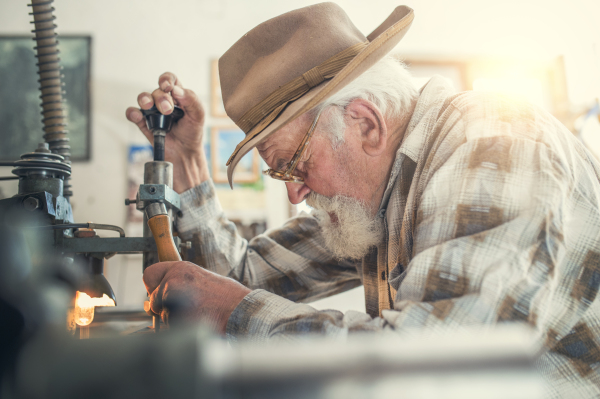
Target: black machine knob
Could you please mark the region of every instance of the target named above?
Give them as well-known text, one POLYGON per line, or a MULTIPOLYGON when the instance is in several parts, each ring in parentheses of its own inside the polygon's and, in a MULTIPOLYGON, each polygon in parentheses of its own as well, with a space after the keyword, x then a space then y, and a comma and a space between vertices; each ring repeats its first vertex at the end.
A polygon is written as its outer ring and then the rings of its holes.
POLYGON ((180 107, 176 106, 171 114, 167 115, 162 114, 155 106, 147 110, 141 110, 146 120, 147 126, 150 131, 160 130, 166 133, 173 127, 171 126, 184 116, 184 111, 180 107))
POLYGON ((148 110, 141 110, 146 120, 147 127, 153 133, 154 139, 154 161, 164 161, 165 145, 165 136, 171 129, 174 123, 175 123, 184 116, 184 111, 180 107, 175 106, 171 114, 167 115, 161 114, 154 104, 154 106, 148 110))

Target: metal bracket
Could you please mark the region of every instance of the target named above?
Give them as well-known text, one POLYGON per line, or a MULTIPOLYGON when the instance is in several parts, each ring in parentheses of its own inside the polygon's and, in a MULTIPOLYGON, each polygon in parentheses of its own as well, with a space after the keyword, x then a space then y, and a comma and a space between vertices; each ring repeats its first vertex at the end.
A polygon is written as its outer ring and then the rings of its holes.
POLYGON ((148 203, 157 202, 161 202, 167 204, 176 211, 180 211, 180 195, 165 184, 141 184, 138 191, 139 196, 138 201, 143 201, 147 207, 148 203))

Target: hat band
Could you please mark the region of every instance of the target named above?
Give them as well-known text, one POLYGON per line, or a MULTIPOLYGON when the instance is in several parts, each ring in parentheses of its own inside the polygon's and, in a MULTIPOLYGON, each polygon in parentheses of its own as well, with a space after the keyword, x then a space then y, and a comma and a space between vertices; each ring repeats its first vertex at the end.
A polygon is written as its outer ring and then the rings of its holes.
POLYGON ((340 71, 357 55, 370 43, 366 42, 358 43, 344 50, 303 74, 287 83, 276 90, 258 104, 246 112, 236 124, 246 133, 246 138, 238 145, 226 164, 229 165, 235 156, 246 143, 255 137, 269 125, 272 121, 276 119, 289 103, 299 98, 305 94, 311 89, 326 80, 332 78, 340 71))

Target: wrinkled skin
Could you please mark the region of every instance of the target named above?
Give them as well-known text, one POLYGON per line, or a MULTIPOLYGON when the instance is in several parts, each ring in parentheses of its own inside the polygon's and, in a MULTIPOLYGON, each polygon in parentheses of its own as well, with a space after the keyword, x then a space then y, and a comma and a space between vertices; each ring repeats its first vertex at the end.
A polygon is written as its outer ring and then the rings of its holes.
POLYGON ((178 261, 174 262, 162 262, 151 266, 146 269, 143 278, 144 283, 150 295, 150 304, 153 312, 160 315, 166 325, 175 317, 179 318, 178 322, 192 322, 201 320, 212 326, 217 331, 223 334, 225 332, 228 319, 239 302, 251 291, 234 280, 216 274, 189 262, 178 261), (162 306, 169 301, 177 307, 176 316, 169 312, 173 307, 162 306))
MULTIPOLYGON (((219 333, 224 334, 227 322, 233 310, 250 290, 232 279, 220 276, 188 262, 161 262, 146 268, 143 279, 150 298, 150 307, 167 325, 175 315, 169 315, 169 308, 164 306, 165 302, 177 303, 177 317, 185 321, 197 321, 202 320, 215 328, 219 333)), ((126 110, 126 118, 135 124, 152 144, 153 136, 147 127, 140 109, 150 109, 155 103, 161 113, 168 115, 172 113, 174 105, 180 106, 186 115, 171 129, 165 140, 165 160, 174 164, 174 191, 181 193, 209 179, 208 167, 202 143, 205 112, 197 96, 193 91, 184 88, 181 82, 174 74, 167 72, 159 77, 158 88, 151 93, 143 92, 137 98, 139 108, 131 107, 126 110)))

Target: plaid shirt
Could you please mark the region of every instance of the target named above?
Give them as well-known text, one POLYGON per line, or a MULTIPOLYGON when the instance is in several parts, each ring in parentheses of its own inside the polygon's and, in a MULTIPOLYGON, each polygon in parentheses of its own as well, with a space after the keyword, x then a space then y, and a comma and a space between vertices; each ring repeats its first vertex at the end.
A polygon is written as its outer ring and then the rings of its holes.
POLYGON ((404 138, 397 154, 379 212, 385 224, 386 238, 360 262, 335 262, 324 246, 317 220, 306 213, 247 242, 236 233, 234 224, 225 218, 210 181, 182 194, 183 217, 178 220, 179 234, 193 243, 188 259, 206 268, 235 279, 253 289, 238 306, 227 323, 228 338, 262 340, 277 336, 288 338, 311 332, 339 336, 355 331, 393 330, 401 335, 420 330, 447 331, 474 325, 490 325, 503 322, 527 323, 535 330, 542 353, 537 367, 551 384, 551 397, 600 397, 600 300, 597 295, 600 284, 600 165, 569 131, 544 110, 518 99, 478 92, 453 93, 442 78, 434 77, 422 90, 404 138), (300 302, 308 302, 353 288, 363 283, 365 290, 366 312, 319 311, 300 302))

